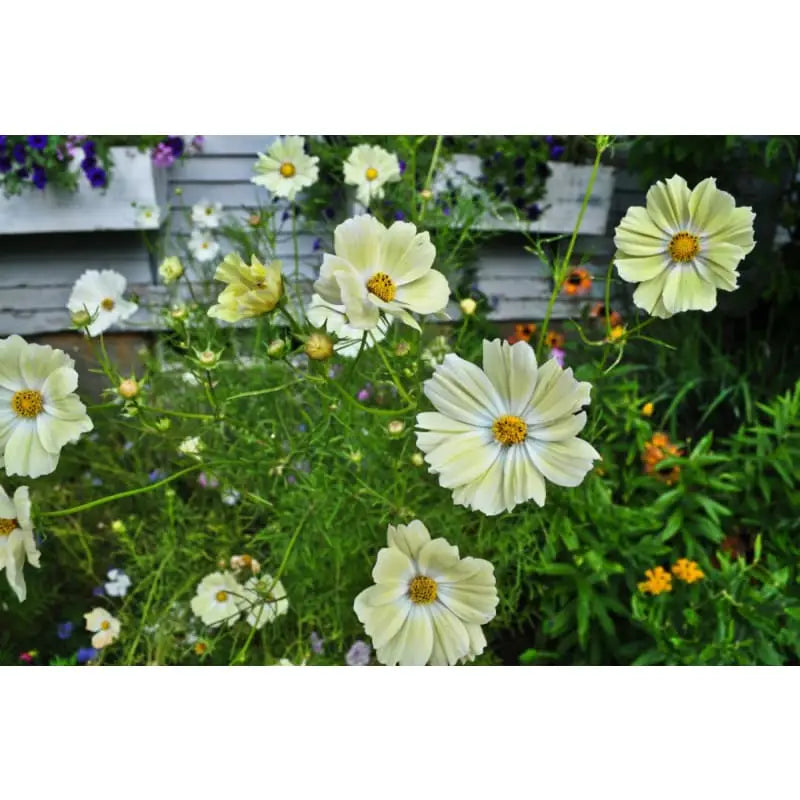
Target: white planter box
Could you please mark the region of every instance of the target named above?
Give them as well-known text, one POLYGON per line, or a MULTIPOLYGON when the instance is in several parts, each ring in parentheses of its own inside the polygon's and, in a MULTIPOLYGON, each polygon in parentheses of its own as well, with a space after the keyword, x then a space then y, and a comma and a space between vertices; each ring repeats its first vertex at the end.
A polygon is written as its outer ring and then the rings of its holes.
MULTIPOLYGON (((592 165, 576 165, 558 162, 548 162, 551 174, 546 183, 545 197, 537 204, 545 210, 536 221, 523 220, 518 222, 512 218, 502 218, 486 215, 473 226, 478 229, 489 230, 525 231, 544 233, 571 233, 577 220, 592 169, 592 165)), ((600 166, 589 202, 579 230, 581 234, 602 235, 606 233, 608 218, 614 186, 614 167, 600 166)), ((455 187, 467 185, 476 181, 482 174, 482 164, 479 156, 460 154, 454 157, 437 176, 432 185, 433 192, 445 190, 448 180, 455 187)))
POLYGON ((27 188, 21 195, 7 198, 0 193, 0 234, 16 234, 116 230, 155 229, 160 224, 152 220, 144 224, 137 221, 137 209, 133 204, 141 206, 163 206, 166 200, 166 177, 163 170, 153 166, 149 153, 132 148, 119 147, 111 149, 114 166, 109 188, 95 189, 82 176, 77 192, 62 191, 48 186, 42 191, 27 188))

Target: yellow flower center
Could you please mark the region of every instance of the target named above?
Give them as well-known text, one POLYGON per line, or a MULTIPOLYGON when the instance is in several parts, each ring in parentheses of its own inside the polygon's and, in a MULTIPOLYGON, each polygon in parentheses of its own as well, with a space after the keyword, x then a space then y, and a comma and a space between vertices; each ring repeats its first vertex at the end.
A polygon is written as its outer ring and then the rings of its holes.
POLYGON ((378 176, 378 172, 374 167, 370 167, 366 169, 365 176, 368 181, 374 181, 378 176))
POLYGON ((221 603, 226 601, 228 597, 228 592, 221 590, 216 593, 215 598, 217 601, 221 603))
POLYGON ((425 605, 433 603, 437 597, 437 585, 434 580, 426 576, 418 575, 411 580, 409 587, 409 596, 411 601, 416 604, 425 605))
POLYGON ((281 164, 279 170, 281 175, 286 178, 292 178, 296 173, 296 169, 294 165, 290 162, 285 162, 281 164))
POLYGON ((104 620, 99 627, 103 630, 108 630, 111 626, 109 621, 108 620, 104 620))
POLYGON ((100 304, 103 309, 107 311, 113 310, 115 306, 115 301, 111 298, 107 297, 102 300, 100 304))
POLYGON ((496 440, 504 445, 520 444, 526 439, 527 433, 527 425, 521 418, 511 415, 504 415, 497 418, 492 425, 492 431, 496 440))
POLYGON ((31 419, 37 417, 43 410, 43 398, 39 391, 32 390, 19 390, 13 395, 11 401, 11 408, 18 416, 31 419))
POLYGON ((0 518, 0 536, 7 536, 11 534, 18 526, 18 521, 15 519, 4 518, 0 518))
POLYGON ((385 302, 390 302, 395 298, 396 292, 396 287, 390 276, 382 272, 377 272, 367 282, 367 287, 368 291, 378 297, 385 302))
POLYGON ((685 231, 677 233, 673 236, 669 244, 669 252, 673 261, 684 263, 692 261, 697 255, 700 249, 699 238, 685 231))

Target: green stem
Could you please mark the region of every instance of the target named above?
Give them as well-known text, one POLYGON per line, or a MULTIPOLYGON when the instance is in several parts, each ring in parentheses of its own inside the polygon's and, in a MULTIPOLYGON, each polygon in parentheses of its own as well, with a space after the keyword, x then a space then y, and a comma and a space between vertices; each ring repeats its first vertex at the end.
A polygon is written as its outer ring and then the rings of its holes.
POLYGON ((175 480, 183 475, 195 470, 203 468, 205 465, 201 463, 184 469, 166 478, 147 486, 118 493, 71 508, 56 511, 40 512, 39 516, 46 517, 51 517, 64 516, 86 510, 126 497, 132 496, 154 490, 175 480))
POLYGON ((165 409, 151 406, 139 405, 139 409, 161 414, 193 419, 212 420, 216 418, 212 415, 199 413, 183 412, 165 409))
POLYGON ((397 388, 403 399, 406 403, 413 404, 412 398, 408 394, 400 382, 396 374, 392 368, 380 344, 375 342, 375 348, 378 352, 383 363, 390 375, 394 384, 397 388))
POLYGON ((602 155, 606 147, 598 143, 592 170, 582 203, 565 255, 554 268, 554 284, 548 304, 536 348, 537 361, 541 359, 541 354, 553 308, 561 288, 572 254, 577 238, 592 192, 599 168, 602 155))
POLYGON ((247 397, 252 397, 277 392, 303 382, 302 380, 297 380, 289 383, 278 386, 260 390, 255 390, 241 393, 227 397, 223 402, 223 404, 233 400, 235 400, 247 397))

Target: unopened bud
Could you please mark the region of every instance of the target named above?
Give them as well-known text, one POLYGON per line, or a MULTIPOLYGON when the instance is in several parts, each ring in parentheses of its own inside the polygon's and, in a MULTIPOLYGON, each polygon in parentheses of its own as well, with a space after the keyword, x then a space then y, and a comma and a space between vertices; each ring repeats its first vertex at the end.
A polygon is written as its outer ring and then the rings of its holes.
POLYGON ((424 465, 424 459, 423 454, 419 452, 415 452, 411 457, 411 461, 413 465, 418 467, 424 465))
POLYGON ((401 420, 393 420, 387 424, 387 428, 388 432, 392 435, 397 435, 403 432, 405 427, 405 423, 401 420))
POLYGON ((118 392, 124 399, 131 399, 137 396, 139 392, 139 387, 135 379, 130 378, 122 381, 118 388, 118 392))
POLYGON ((471 316, 475 313, 477 306, 477 302, 473 299, 468 297, 460 300, 460 308, 463 314, 467 316, 471 316))
POLYGON ((73 325, 78 328, 85 328, 89 326, 92 320, 92 316, 85 308, 71 313, 71 320, 73 325))
POLYGON ((315 332, 310 335, 305 344, 305 352, 310 359, 323 361, 329 358, 333 355, 333 343, 330 337, 323 333, 315 332))
POLYGON ((286 349, 286 342, 282 339, 276 339, 269 343, 267 349, 267 353, 270 357, 277 358, 282 356, 286 349))
POLYGON ((124 534, 127 530, 125 525, 122 520, 117 519, 111 522, 111 529, 112 533, 119 535, 124 534))

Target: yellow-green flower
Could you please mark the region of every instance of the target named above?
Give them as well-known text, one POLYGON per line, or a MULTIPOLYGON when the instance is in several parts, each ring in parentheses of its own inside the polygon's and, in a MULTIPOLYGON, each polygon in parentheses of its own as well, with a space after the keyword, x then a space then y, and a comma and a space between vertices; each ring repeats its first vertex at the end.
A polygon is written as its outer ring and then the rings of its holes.
POLYGON ((234 322, 266 313, 272 310, 281 298, 282 288, 281 262, 276 260, 265 266, 254 256, 251 257, 251 265, 247 265, 239 255, 234 253, 227 255, 215 272, 215 279, 229 284, 219 296, 218 303, 209 309, 208 316, 229 322, 234 322))
POLYGON ((683 177, 676 175, 663 182, 658 182, 647 192, 646 207, 631 207, 615 230, 615 265, 623 280, 640 284, 632 296, 636 305, 656 317, 667 318, 678 312, 690 310, 708 311, 716 307, 718 289, 731 292, 737 288, 738 264, 754 248, 753 211, 748 207, 736 207, 734 198, 728 193, 718 190, 714 178, 706 178, 691 191, 683 177))

